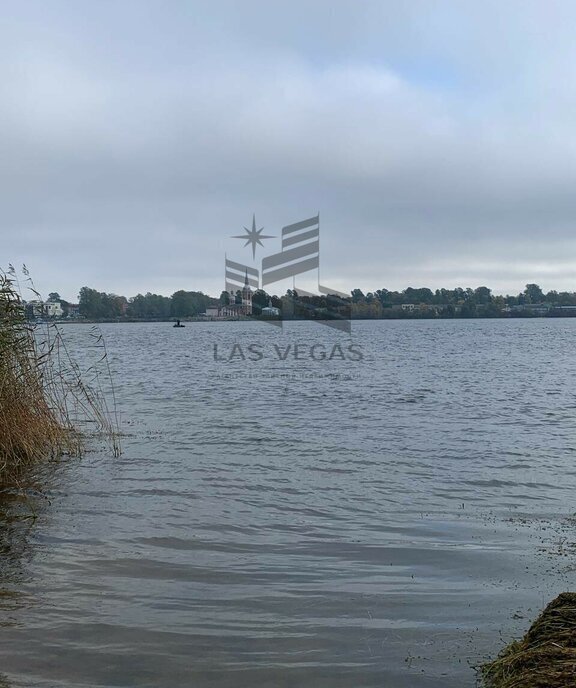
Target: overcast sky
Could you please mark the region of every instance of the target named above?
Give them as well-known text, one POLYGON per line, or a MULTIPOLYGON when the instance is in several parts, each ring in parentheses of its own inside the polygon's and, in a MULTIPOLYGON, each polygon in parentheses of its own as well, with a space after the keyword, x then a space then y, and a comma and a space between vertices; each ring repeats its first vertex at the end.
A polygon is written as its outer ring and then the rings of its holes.
MULTIPOLYGON (((168 294, 184 287, 219 294, 223 286, 223 252, 239 261, 251 261, 251 249, 230 237, 251 224, 253 212, 266 234, 278 235, 282 226, 321 212, 322 281, 341 290, 486 285, 498 292, 518 292, 530 281, 545 288, 576 290, 576 5, 572 2, 516 0, 378 0, 202 1, 157 0, 0 0, 0 231, 3 265, 27 263, 41 292, 56 291, 73 301, 83 285, 128 296, 147 291, 168 294)), ((267 251, 281 248, 268 239, 267 251)))

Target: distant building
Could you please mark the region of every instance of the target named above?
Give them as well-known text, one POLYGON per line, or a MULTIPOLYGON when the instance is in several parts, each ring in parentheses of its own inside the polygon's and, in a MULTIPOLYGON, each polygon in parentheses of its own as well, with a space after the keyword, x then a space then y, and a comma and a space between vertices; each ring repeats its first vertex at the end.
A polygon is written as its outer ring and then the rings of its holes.
POLYGON ((226 317, 247 316, 252 315, 252 291, 249 285, 248 274, 246 270, 245 282, 243 289, 236 294, 232 290, 229 295, 229 304, 220 306, 220 317, 226 317))
POLYGON ((556 306, 550 309, 549 315, 553 317, 576 317, 576 306, 572 305, 566 305, 562 306, 556 306))
POLYGON ((538 316, 544 316, 550 313, 551 309, 551 305, 546 303, 542 303, 538 304, 522 304, 504 307, 502 312, 512 315, 516 314, 538 316))
POLYGON ((48 301, 43 304, 43 316, 50 318, 58 318, 63 316, 63 310, 60 301, 48 301))
POLYGON ((248 274, 246 270, 245 283, 241 295, 242 315, 252 315, 252 293, 251 289, 249 285, 248 274))
POLYGON ((221 318, 226 318, 252 315, 252 292, 248 280, 247 272, 243 289, 235 294, 232 290, 228 294, 229 303, 216 306, 207 307, 202 315, 205 317, 214 319, 221 318))
POLYGON ((61 301, 54 301, 50 300, 45 302, 39 299, 29 301, 25 303, 26 315, 27 319, 43 319, 62 318, 65 314, 69 318, 76 318, 80 317, 79 304, 68 304, 64 301, 64 307, 61 301))
POLYGON ((272 302, 269 298, 269 302, 267 307, 263 307, 261 313, 263 317, 279 317, 281 312, 279 308, 272 306, 272 302))

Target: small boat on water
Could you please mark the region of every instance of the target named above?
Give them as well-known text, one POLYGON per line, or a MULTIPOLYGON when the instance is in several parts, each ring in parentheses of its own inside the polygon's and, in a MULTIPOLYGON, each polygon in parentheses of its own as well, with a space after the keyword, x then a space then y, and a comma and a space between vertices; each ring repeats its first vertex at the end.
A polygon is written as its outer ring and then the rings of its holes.
POLYGON ((182 324, 181 324, 180 320, 176 320, 178 321, 172 326, 175 328, 182 328, 186 326, 182 324))

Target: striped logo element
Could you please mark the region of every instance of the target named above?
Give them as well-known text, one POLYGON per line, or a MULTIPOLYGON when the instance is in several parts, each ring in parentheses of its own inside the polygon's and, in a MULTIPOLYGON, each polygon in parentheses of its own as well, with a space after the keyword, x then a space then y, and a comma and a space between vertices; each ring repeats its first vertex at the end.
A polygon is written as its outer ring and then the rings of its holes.
POLYGON ((255 289, 259 289, 259 271, 252 267, 229 260, 226 256, 225 261, 225 277, 226 291, 231 292, 235 292, 242 289, 245 285, 246 275, 250 286, 255 289))
POLYGON ((263 286, 319 268, 319 215, 282 228, 282 252, 266 257, 262 261, 262 286, 263 286))

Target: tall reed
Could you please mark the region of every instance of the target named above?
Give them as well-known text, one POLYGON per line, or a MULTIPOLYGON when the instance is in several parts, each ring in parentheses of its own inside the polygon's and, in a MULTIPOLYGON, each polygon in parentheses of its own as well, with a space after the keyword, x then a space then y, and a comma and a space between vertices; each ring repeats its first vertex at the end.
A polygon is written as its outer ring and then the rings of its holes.
MULTIPOLYGON (((104 432, 111 441, 114 452, 119 453, 117 426, 103 395, 98 388, 87 384, 68 352, 65 342, 57 326, 48 325, 41 330, 26 321, 24 306, 15 272, 11 267, 8 273, 0 272, 0 487, 19 485, 27 470, 44 459, 65 454, 78 455, 83 449, 83 435, 79 427, 90 421, 95 431, 104 432)), ((101 361, 106 358, 105 350, 101 361)))

